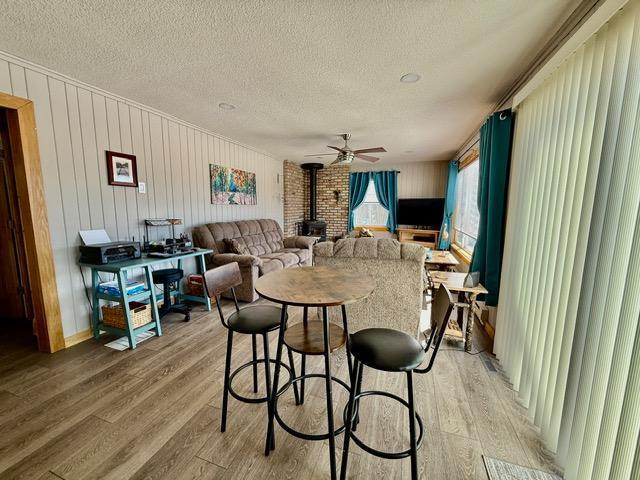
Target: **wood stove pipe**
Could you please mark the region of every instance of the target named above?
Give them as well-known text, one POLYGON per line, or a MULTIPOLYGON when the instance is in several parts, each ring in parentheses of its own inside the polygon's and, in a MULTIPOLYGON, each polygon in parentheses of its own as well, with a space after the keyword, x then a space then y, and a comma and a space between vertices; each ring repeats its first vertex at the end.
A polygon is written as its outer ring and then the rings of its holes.
POLYGON ((321 163, 306 163, 301 165, 301 167, 309 172, 309 221, 316 221, 317 209, 317 170, 323 169, 324 165, 321 163))

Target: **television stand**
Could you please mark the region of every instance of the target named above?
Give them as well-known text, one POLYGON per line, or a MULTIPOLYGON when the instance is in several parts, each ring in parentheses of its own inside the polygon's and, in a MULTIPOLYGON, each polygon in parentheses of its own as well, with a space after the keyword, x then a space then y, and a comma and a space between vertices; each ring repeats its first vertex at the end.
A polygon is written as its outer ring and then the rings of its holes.
POLYGON ((405 228, 397 228, 398 238, 401 243, 413 243, 421 245, 426 248, 437 249, 439 233, 440 232, 437 230, 415 229, 405 228))

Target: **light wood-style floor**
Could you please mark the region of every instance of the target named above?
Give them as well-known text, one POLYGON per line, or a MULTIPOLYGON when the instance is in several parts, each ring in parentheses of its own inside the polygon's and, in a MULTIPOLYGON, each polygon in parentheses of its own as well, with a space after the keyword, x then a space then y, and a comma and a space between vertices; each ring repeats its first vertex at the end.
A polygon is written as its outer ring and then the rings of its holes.
MULTIPOLYGON (((219 433, 220 410, 226 334, 215 312, 195 312, 190 323, 183 323, 178 315, 164 320, 164 336, 143 342, 135 351, 118 352, 101 345, 109 340, 89 341, 53 355, 36 353, 28 346, 0 333, 0 478, 5 479, 218 479, 312 479, 329 478, 327 442, 310 442, 288 436, 279 426, 276 430, 276 451, 269 457, 263 456, 266 421, 266 404, 242 404, 231 398, 227 434, 219 433)), ((416 375, 416 405, 426 424, 426 438, 419 452, 421 479, 487 479, 481 454, 532 467, 555 471, 551 456, 541 447, 541 441, 507 383, 493 368, 495 362, 489 354, 470 355, 462 352, 460 345, 445 343, 432 374, 416 375)), ((368 398, 362 401, 362 422, 357 431, 376 448, 407 449, 407 412, 389 401, 368 398)), ((278 404, 282 415, 293 427, 315 433, 326 429, 323 380, 308 383, 305 406, 295 407, 290 390, 278 404)), ((409 478, 409 460, 384 460, 370 456, 352 444, 350 459, 350 478, 373 479, 409 478)), ((388 389, 405 397, 405 376, 365 371, 364 388, 388 389)), ((233 361, 236 366, 250 358, 251 342, 248 336, 236 336, 233 361)), ((334 386, 336 418, 340 418, 347 394, 334 386)), ((347 379, 344 355, 336 355, 332 364, 340 377, 347 379)), ((249 395, 250 371, 237 378, 237 389, 249 395)), ((319 357, 311 364, 314 370, 322 371, 319 357)), ((294 323, 301 315, 300 309, 291 309, 294 323)), ((479 332, 476 346, 487 345, 479 332)), ((275 353, 276 334, 272 334, 272 357, 275 353)), ((343 437, 338 436, 337 445, 341 448, 343 437)))

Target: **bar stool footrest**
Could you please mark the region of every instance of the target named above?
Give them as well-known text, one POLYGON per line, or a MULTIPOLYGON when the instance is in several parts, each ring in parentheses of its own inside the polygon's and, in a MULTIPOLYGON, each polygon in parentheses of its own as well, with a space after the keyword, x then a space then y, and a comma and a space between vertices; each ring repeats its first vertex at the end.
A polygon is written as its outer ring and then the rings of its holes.
MULTIPOLYGON (((233 380, 235 376, 245 369, 251 367, 255 364, 265 364, 265 358, 252 360, 235 369, 229 376, 229 386, 228 388, 229 394, 239 401, 246 403, 250 403, 254 404, 267 402, 268 398, 267 396, 261 397, 248 397, 238 394, 233 388, 233 380)), ((279 362, 281 367, 289 372, 289 377, 292 378, 292 372, 290 367, 283 362, 279 362)), ((279 390, 278 395, 280 395, 290 385, 287 383, 279 390)), ((278 362, 274 359, 270 359, 269 363, 274 365, 278 362)))
MULTIPOLYGON (((411 456, 411 448, 400 452, 386 452, 375 449, 365 444, 362 440, 358 438, 353 429, 351 429, 350 438, 361 448, 367 452, 375 456, 386 459, 399 459, 406 458, 411 456)), ((359 401, 362 397, 371 396, 382 396, 393 399, 401 404, 408 409, 410 404, 404 399, 396 395, 383 391, 377 391, 374 390, 362 392, 354 397, 355 407, 351 421, 354 422, 359 412, 359 401)), ((416 413, 415 416, 418 424, 419 432, 418 438, 416 444, 416 448, 420 448, 423 438, 423 423, 420 415, 416 413)), ((348 403, 343 412, 343 418, 346 425, 348 412, 348 403)))
MULTIPOLYGON (((329 439, 330 435, 329 433, 316 434, 310 434, 298 431, 287 425, 279 415, 277 407, 277 398, 274 404, 274 416, 279 425, 288 433, 294 436, 305 440, 316 441, 329 439)), ((294 384, 304 379, 315 378, 320 378, 325 379, 325 375, 318 373, 312 373, 299 376, 289 380, 278 392, 277 397, 279 397, 286 390, 294 384)), ((332 376, 331 379, 343 387, 350 393, 350 387, 342 380, 336 377, 332 376)), ((338 435, 346 429, 345 423, 338 428, 334 430, 334 436, 338 435)))

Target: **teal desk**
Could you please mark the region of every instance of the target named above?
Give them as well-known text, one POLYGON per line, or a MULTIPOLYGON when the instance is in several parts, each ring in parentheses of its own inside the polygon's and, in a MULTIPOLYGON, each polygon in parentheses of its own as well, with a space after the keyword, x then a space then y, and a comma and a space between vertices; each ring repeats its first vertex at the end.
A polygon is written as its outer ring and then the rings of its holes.
MULTIPOLYGON (((182 268, 182 261, 187 258, 196 258, 198 273, 203 274, 206 270, 204 257, 214 251, 206 249, 196 249, 196 251, 166 258, 161 258, 144 256, 138 259, 106 264, 95 264, 79 263, 84 267, 90 268, 92 273, 92 326, 94 338, 99 338, 100 330, 127 336, 131 349, 136 348, 135 335, 145 331, 154 330, 158 336, 162 336, 162 331, 158 311, 157 303, 158 297, 155 293, 155 288, 152 276, 153 267, 165 263, 177 261, 177 268, 182 268), (122 329, 104 325, 100 319, 100 300, 118 302, 122 304, 127 319, 127 329, 122 329), (131 314, 128 303, 132 301, 144 302, 150 300, 152 311, 152 322, 137 328, 132 328, 131 314), (127 282, 128 272, 137 269, 143 269, 148 289, 133 295, 127 295, 125 286, 127 282), (114 296, 97 292, 100 281, 99 272, 113 273, 116 277, 120 291, 120 295, 114 296)), ((198 296, 184 294, 179 291, 177 293, 178 300, 188 300, 202 303, 206 305, 208 311, 211 311, 211 303, 209 297, 205 294, 198 296)))

